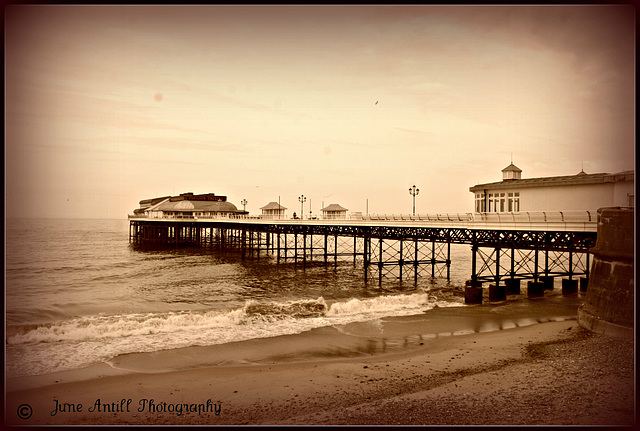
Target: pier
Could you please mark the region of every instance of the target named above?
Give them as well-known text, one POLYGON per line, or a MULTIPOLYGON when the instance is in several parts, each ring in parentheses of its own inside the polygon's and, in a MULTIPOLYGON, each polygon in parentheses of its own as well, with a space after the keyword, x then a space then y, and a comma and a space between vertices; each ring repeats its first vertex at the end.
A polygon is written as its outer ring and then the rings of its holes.
POLYGON ((489 283, 489 300, 504 300, 507 294, 520 294, 521 281, 527 281, 528 296, 543 296, 544 290, 553 289, 555 277, 562 277, 562 293, 572 293, 586 290, 589 276, 589 249, 596 244, 596 220, 587 212, 587 217, 580 218, 541 214, 510 216, 503 213, 498 221, 492 213, 488 217, 463 215, 421 219, 417 217, 372 217, 355 220, 267 220, 245 217, 234 218, 228 217, 200 219, 130 217, 129 241, 135 246, 150 247, 169 247, 190 246, 234 249, 244 258, 273 257, 277 263, 291 260, 304 263, 312 261, 337 264, 338 260, 353 259, 354 265, 362 261, 364 278, 376 277, 380 282, 387 277, 416 280, 422 276, 450 278, 451 244, 465 244, 470 246, 472 270, 466 287, 466 303, 482 302, 482 284, 489 283))

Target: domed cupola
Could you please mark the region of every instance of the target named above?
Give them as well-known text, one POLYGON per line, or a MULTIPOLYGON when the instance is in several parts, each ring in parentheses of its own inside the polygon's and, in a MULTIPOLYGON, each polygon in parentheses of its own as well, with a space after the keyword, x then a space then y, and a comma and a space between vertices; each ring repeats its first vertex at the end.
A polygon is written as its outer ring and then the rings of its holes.
POLYGON ((503 181, 506 180, 517 180, 521 179, 521 174, 522 170, 520 169, 512 163, 511 164, 502 170, 503 176, 503 181))

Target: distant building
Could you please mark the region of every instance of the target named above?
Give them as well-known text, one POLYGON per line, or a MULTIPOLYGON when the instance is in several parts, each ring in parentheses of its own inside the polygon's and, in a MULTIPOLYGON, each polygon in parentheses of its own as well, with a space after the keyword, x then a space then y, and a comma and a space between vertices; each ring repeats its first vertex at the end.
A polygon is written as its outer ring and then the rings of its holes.
POLYGON ((344 208, 337 204, 333 204, 321 209, 322 213, 322 219, 346 219, 346 213, 349 209, 344 208))
POLYGON ((634 206, 634 170, 612 174, 604 173, 588 174, 583 171, 575 175, 533 178, 521 178, 522 171, 512 163, 503 170, 503 181, 475 185, 469 189, 475 196, 475 213, 490 212, 558 211, 583 210, 596 210, 602 207, 619 206, 623 207, 634 206))
POLYGON ((261 208, 262 212, 262 218, 267 219, 276 219, 285 218, 285 212, 287 208, 283 206, 276 202, 270 202, 265 206, 261 208))
POLYGON ((233 204, 227 201, 227 196, 217 196, 213 193, 195 195, 189 192, 174 196, 159 198, 147 199, 140 202, 140 208, 134 211, 134 215, 152 218, 180 218, 178 219, 225 217, 241 215, 247 214, 247 211, 240 210, 233 204))
POLYGON ((134 210, 134 215, 139 216, 145 216, 150 207, 151 207, 170 198, 170 196, 164 196, 166 197, 161 197, 142 200, 139 203, 140 207, 134 210))

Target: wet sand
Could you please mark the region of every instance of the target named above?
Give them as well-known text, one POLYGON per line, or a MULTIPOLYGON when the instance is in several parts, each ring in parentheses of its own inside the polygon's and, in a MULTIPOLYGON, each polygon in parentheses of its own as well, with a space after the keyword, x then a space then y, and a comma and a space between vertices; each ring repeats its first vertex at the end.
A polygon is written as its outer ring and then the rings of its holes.
POLYGON ((574 318, 581 298, 556 296, 535 300, 522 300, 457 308, 437 308, 420 315, 383 319, 379 321, 316 329, 307 333, 205 347, 194 347, 153 353, 125 355, 84 370, 7 381, 6 423, 17 425, 56 424, 205 424, 217 425, 326 424, 422 424, 426 425, 489 424, 528 425, 633 425, 635 418, 634 342, 593 334, 580 328, 574 318))

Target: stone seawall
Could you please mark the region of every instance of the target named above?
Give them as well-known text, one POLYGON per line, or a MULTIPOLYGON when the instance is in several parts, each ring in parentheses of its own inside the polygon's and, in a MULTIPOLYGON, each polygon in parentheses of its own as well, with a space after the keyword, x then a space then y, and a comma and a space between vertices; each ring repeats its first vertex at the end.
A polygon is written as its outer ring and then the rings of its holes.
POLYGON ((624 337, 633 337, 634 327, 634 311, 635 297, 634 274, 634 208, 603 208, 598 211, 598 230, 596 246, 589 251, 593 256, 593 260, 585 302, 578 309, 578 321, 581 326, 595 332, 624 337))

